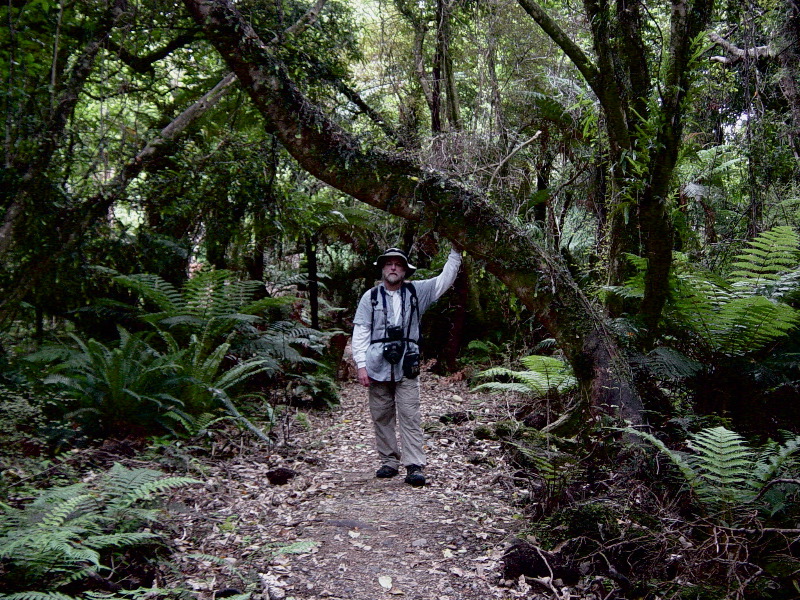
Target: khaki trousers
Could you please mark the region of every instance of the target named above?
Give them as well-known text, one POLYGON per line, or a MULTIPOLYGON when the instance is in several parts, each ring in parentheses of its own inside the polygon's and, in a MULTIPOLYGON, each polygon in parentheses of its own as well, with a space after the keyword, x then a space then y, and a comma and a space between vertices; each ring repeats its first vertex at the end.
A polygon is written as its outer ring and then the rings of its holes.
POLYGON ((410 379, 403 378, 398 382, 379 382, 371 380, 369 390, 369 405, 375 431, 377 452, 383 465, 398 469, 400 465, 407 466, 411 465, 426 466, 426 460, 423 448, 424 438, 421 426, 419 384, 418 378, 410 379), (399 447, 395 428, 399 428, 399 433, 402 456, 399 447))

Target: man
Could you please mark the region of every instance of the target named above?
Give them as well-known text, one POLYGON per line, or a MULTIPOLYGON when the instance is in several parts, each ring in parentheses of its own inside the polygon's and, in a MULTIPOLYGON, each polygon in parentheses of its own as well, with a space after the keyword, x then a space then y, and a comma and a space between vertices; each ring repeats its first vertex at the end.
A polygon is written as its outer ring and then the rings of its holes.
POLYGON ((355 316, 352 344, 353 357, 358 369, 358 381, 369 390, 369 407, 375 430, 377 451, 382 464, 375 474, 379 479, 397 476, 401 463, 406 469, 405 482, 413 486, 422 486, 426 483, 423 471, 427 461, 423 450, 424 439, 421 424, 419 390, 419 355, 420 317, 454 283, 461 261, 460 253, 453 248, 440 275, 424 281, 405 282, 417 269, 408 262, 407 254, 398 248, 390 248, 374 262, 381 270, 382 282, 361 297, 355 316), (396 426, 399 430, 402 457, 398 446, 396 426))

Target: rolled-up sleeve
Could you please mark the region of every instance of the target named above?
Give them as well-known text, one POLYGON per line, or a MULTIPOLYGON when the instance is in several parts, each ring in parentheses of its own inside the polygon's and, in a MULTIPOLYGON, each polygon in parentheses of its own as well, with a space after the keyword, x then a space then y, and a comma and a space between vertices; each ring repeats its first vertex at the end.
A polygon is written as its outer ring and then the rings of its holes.
POLYGON ((354 326, 351 344, 353 358, 358 368, 366 366, 366 354, 371 337, 371 308, 370 292, 366 292, 361 298, 354 319, 354 326))

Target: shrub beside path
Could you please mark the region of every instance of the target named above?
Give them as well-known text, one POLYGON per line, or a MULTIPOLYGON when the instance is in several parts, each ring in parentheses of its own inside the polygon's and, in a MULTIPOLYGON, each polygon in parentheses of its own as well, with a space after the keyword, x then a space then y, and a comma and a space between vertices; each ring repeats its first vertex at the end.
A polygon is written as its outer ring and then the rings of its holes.
POLYGON ((470 600, 520 597, 525 591, 502 586, 502 553, 522 526, 509 467, 497 442, 475 439, 474 429, 508 415, 496 397, 470 393, 464 382, 424 373, 421 385, 423 419, 427 440, 427 486, 415 489, 403 483, 402 475, 388 480, 375 479, 376 460, 365 390, 354 383, 345 384, 340 405, 329 411, 307 413, 307 422, 284 430, 289 449, 241 448, 233 457, 205 464, 205 490, 183 491, 173 499, 172 538, 182 582, 207 598, 224 596, 238 590, 253 591, 255 599, 274 600, 298 599, 367 600, 402 597, 411 600, 470 600), (279 475, 291 476, 285 484, 278 481, 279 475))

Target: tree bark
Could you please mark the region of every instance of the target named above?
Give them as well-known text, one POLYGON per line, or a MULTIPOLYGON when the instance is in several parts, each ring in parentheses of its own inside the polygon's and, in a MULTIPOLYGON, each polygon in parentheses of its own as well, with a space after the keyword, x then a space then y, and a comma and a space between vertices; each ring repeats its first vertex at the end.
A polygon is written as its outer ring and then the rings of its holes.
POLYGON ((589 299, 585 297, 558 256, 552 256, 525 233, 500 214, 486 198, 438 174, 425 171, 403 157, 364 149, 361 143, 329 119, 297 89, 280 63, 230 3, 220 0, 184 0, 185 5, 238 78, 263 117, 268 131, 276 136, 288 151, 307 171, 328 184, 368 204, 412 221, 421 221, 485 262, 488 269, 506 284, 539 318, 557 340, 574 368, 586 399, 635 423, 641 422, 643 406, 631 384, 630 374, 613 338, 604 327, 603 316, 589 299))

